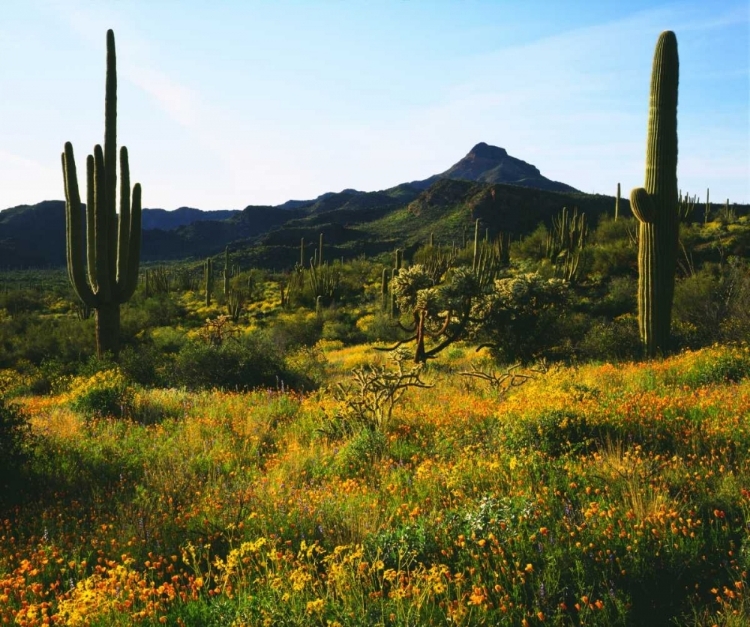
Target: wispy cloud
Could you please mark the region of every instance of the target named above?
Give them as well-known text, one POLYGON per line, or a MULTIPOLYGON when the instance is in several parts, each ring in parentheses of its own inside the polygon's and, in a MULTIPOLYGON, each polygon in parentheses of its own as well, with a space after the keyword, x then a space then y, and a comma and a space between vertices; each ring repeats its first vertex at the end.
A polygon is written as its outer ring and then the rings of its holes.
POLYGON ((118 55, 118 75, 142 90, 155 100, 157 104, 175 123, 188 127, 196 127, 200 124, 199 99, 195 92, 174 79, 160 69, 151 44, 139 35, 137 28, 114 5, 93 5, 75 0, 56 0, 53 4, 74 33, 90 46, 100 47, 103 42, 103 34, 115 24, 119 25, 120 36, 127 40, 128 54, 124 56, 118 55))
POLYGON ((172 120, 184 126, 194 128, 201 122, 197 104, 197 98, 193 91, 173 80, 163 72, 153 68, 129 63, 125 65, 123 73, 128 80, 155 99, 158 104, 169 116, 172 120))

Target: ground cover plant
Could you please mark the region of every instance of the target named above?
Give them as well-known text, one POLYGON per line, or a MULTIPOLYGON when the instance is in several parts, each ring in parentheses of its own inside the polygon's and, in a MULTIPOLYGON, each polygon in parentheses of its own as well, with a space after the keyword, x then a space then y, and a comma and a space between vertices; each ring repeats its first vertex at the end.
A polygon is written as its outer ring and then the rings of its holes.
MULTIPOLYGON (((66 394, 21 399, 20 408, 37 434, 22 472, 28 488, 4 514, 0 560, 1 621, 16 624, 325 625, 497 624, 644 625, 740 625, 747 619, 750 409, 750 352, 745 348, 714 347, 651 363, 511 370, 518 378, 495 387, 465 373, 492 369, 486 354, 455 347, 443 367, 429 366, 418 375, 428 386, 411 386, 383 421, 356 420, 358 389, 345 385, 345 396, 327 390, 304 394, 274 390, 193 392, 126 385, 123 417, 88 410, 75 383, 66 394)), ((340 348, 321 346, 330 379, 349 382, 348 367, 376 361, 388 372, 396 371, 384 355, 364 348, 340 348)), ((111 372, 90 388, 118 389, 122 376, 111 372)))

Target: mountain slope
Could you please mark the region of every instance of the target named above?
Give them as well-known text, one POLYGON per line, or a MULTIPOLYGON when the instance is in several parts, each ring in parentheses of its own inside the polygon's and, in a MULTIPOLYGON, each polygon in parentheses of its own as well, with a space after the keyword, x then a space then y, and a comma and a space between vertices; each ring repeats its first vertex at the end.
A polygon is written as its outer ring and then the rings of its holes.
POLYGON ((181 207, 177 209, 169 211, 157 208, 151 209, 144 209, 142 213, 142 228, 145 230, 160 229, 165 230, 170 230, 197 222, 212 220, 224 220, 232 217, 239 213, 239 210, 228 210, 204 211, 199 209, 187 207, 181 207))

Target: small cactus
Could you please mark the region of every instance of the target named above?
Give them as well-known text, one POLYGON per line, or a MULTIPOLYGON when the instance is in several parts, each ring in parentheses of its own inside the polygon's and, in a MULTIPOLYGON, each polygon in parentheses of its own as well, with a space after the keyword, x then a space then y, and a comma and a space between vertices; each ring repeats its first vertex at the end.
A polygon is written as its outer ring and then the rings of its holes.
POLYGON ((614 220, 617 221, 619 217, 619 212, 621 193, 621 187, 619 182, 618 181, 617 188, 617 192, 615 205, 615 209, 614 220))
POLYGON ((479 259, 479 255, 480 251, 479 246, 479 236, 480 220, 476 218, 475 225, 474 244, 472 269, 476 270, 479 259))
POLYGON ((204 264, 204 278, 205 300, 205 305, 210 307, 212 294, 213 286, 213 266, 212 261, 209 257, 204 264))
POLYGON ((229 251, 227 246, 225 249, 225 262, 223 272, 223 292, 226 297, 230 291, 230 279, 229 256, 229 251))

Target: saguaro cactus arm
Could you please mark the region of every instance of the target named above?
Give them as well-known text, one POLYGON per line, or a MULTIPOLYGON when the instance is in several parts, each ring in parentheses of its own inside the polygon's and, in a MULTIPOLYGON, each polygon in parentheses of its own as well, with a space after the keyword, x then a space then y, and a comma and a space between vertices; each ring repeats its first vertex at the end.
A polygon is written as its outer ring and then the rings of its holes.
POLYGON ((646 189, 642 188, 636 188, 631 191, 631 209, 638 220, 645 223, 650 223, 654 222, 656 214, 656 210, 651 198, 646 189))
POLYGON ((68 141, 65 145, 65 151, 62 155, 63 172, 65 185, 66 203, 69 208, 66 212, 66 239, 67 261, 69 278, 77 295, 86 306, 92 308, 96 303, 96 298, 92 290, 85 280, 82 255, 82 245, 81 204, 72 144, 68 141))
POLYGON ((117 264, 117 279, 118 288, 123 289, 127 281, 129 250, 129 241, 131 233, 130 214, 130 182, 128 156, 127 148, 123 146, 120 151, 120 169, 121 173, 120 196, 120 205, 118 229, 117 264))
POLYGON ((136 183, 133 188, 132 195, 132 205, 129 218, 128 231, 128 259, 127 268, 124 274, 124 280, 118 279, 118 287, 120 295, 120 303, 125 303, 132 297, 138 285, 139 265, 141 242, 142 206, 141 196, 142 192, 140 183, 136 183))

